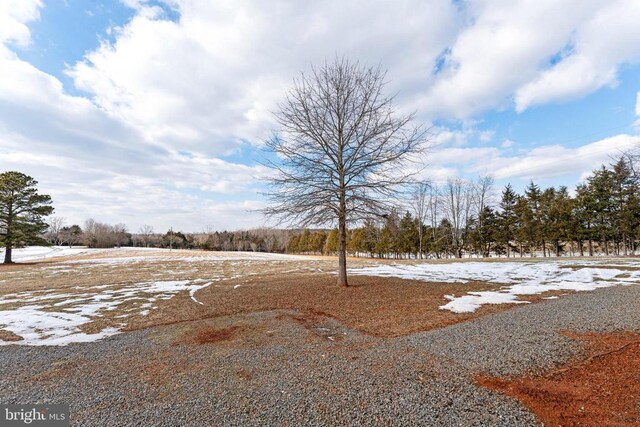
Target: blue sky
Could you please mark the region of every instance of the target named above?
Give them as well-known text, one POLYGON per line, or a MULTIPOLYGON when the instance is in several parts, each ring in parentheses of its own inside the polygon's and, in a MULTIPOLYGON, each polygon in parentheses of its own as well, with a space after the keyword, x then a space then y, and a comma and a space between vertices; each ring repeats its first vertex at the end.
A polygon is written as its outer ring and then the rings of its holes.
POLYGON ((264 177, 262 142, 276 129, 271 113, 296 74, 337 54, 388 69, 389 91, 396 93, 399 110, 417 112, 416 121, 433 127, 432 145, 422 177, 440 182, 459 176, 471 179, 486 173, 495 176, 497 191, 509 181, 519 190, 532 179, 541 184, 574 186, 591 170, 617 154, 640 144, 639 130, 640 52, 640 2, 633 0, 552 0, 398 1, 308 2, 285 0, 271 2, 182 0, 151 1, 7 0, 0 4, 0 170, 19 170, 34 176, 53 198, 57 215, 77 224, 90 217, 100 221, 126 223, 133 232, 144 223, 161 230, 170 227, 196 232, 209 227, 221 229, 251 228, 265 224, 257 209, 263 206, 260 177, 264 177))

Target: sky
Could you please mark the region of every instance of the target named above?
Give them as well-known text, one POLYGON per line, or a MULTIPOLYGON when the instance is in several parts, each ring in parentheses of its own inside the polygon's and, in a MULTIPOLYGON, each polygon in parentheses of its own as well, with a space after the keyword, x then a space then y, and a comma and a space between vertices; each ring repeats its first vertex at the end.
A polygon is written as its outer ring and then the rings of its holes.
POLYGON ((259 227, 268 224, 258 211, 263 205, 264 143, 277 129, 273 114, 295 76, 339 55, 387 70, 387 88, 400 112, 416 112, 416 123, 431 127, 429 146, 421 178, 442 182, 453 177, 475 178, 487 174, 494 176, 497 191, 509 182, 519 191, 532 180, 543 186, 574 186, 602 163, 640 144, 640 6, 639 0, 330 0, 315 2, 296 0, 252 1, 178 0, 0 0, 0 171, 18 170, 36 178, 41 192, 52 195, 56 215, 78 225, 88 218, 110 223, 125 223, 133 233, 145 223, 162 232, 171 227, 189 232, 259 227))

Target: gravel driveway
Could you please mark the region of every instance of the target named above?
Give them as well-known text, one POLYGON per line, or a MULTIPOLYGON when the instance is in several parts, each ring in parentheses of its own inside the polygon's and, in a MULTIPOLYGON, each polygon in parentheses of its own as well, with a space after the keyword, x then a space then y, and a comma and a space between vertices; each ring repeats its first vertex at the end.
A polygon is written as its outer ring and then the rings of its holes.
POLYGON ((640 331, 640 285, 601 289, 520 307, 445 328, 398 338, 374 338, 346 328, 336 321, 322 316, 304 317, 293 311, 274 311, 182 323, 116 335, 99 342, 56 347, 0 346, 0 401, 4 403, 70 403, 73 425, 108 426, 361 425, 500 426, 527 426, 540 424, 519 402, 474 384, 476 374, 511 375, 548 370, 582 353, 580 345, 558 332, 567 331, 591 332, 640 331))

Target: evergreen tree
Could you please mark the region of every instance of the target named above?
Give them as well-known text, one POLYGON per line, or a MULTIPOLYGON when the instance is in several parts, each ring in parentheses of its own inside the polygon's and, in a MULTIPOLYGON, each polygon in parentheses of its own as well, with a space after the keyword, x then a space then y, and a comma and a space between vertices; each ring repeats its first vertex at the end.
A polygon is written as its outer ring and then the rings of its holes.
POLYGON ((299 235, 295 235, 293 236, 292 236, 287 245, 286 250, 287 253, 299 253, 301 252, 300 247, 300 240, 301 236, 299 235))
POLYGON ((540 243, 544 247, 545 242, 542 236, 542 228, 541 230, 542 217, 541 200, 542 196, 539 186, 535 184, 532 180, 529 185, 525 190, 524 196, 528 209, 524 211, 525 215, 521 223, 525 233, 525 237, 531 250, 531 255, 534 256, 535 251, 538 247, 540 243))
POLYGON ((479 247, 483 257, 487 258, 491 256, 491 252, 495 247, 495 242, 497 241, 498 227, 498 218, 495 212, 491 208, 487 206, 480 213, 478 217, 478 223, 483 225, 478 228, 478 235, 477 239, 479 247))
MULTIPOLYGON (((639 212, 638 207, 638 185, 630 166, 624 158, 620 158, 612 167, 612 182, 613 186, 612 191, 613 204, 612 209, 614 227, 617 231, 617 241, 622 244, 624 256, 628 254, 629 249, 633 250, 631 242, 636 234, 638 229, 639 212)), ((616 248, 617 254, 620 254, 619 243, 616 248)))
POLYGON ((603 166, 601 169, 594 171, 593 175, 587 179, 588 183, 589 191, 593 197, 592 202, 593 211, 592 212, 594 218, 596 234, 600 242, 601 248, 607 256, 609 253, 609 246, 614 230, 613 225, 613 212, 614 208, 613 191, 613 174, 603 166))
POLYGON ((5 247, 4 264, 12 263, 12 249, 17 245, 37 243, 44 244, 45 240, 40 237, 46 230, 48 226, 44 218, 53 212, 50 196, 38 194, 36 186, 38 182, 31 177, 17 171, 11 171, 0 174, 0 245, 5 247))
POLYGON ((398 247, 400 231, 400 220, 396 209, 392 209, 385 219, 385 224, 382 230, 381 239, 378 243, 377 252, 382 255, 398 254, 398 247))
POLYGON ((510 184, 505 187, 500 204, 501 213, 498 216, 498 235, 497 237, 501 244, 504 245, 506 251, 507 257, 511 257, 511 243, 514 239, 517 231, 518 217, 516 211, 517 196, 513 190, 512 186, 510 184))
POLYGON ((568 193, 567 188, 563 186, 556 190, 552 188, 545 191, 545 211, 543 227, 545 231, 546 239, 554 245, 555 256, 560 256, 563 249, 562 243, 570 240, 570 231, 572 222, 573 202, 568 193))
POLYGON ((593 241, 595 233, 595 202, 591 188, 591 187, 585 184, 581 184, 577 186, 576 195, 576 204, 574 210, 574 217, 578 223, 577 227, 577 234, 580 246, 580 252, 583 253, 582 245, 584 240, 586 240, 588 244, 588 255, 593 257, 594 253, 593 241))
POLYGON ((400 222, 400 227, 397 247, 400 253, 405 254, 416 254, 417 259, 418 249, 417 242, 419 240, 418 219, 414 219, 410 213, 406 211, 406 213, 400 222))
MULTIPOLYGON (((329 233, 326 239, 326 243, 324 249, 324 254, 332 254, 337 253, 338 249, 339 241, 338 229, 332 229, 329 233)), ((357 250, 350 247, 349 250, 356 253, 357 250)))
POLYGON ((535 239, 533 227, 534 220, 532 211, 526 197, 518 195, 516 199, 514 210, 516 214, 518 226, 514 235, 518 246, 519 256, 523 257, 532 239, 535 239))

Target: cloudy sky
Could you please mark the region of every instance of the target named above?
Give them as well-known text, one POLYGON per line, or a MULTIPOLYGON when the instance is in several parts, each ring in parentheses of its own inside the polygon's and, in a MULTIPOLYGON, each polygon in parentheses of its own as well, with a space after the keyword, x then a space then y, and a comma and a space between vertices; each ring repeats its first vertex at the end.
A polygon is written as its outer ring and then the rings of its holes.
POLYGON ((110 223, 123 222, 133 231, 147 223, 162 232, 170 226, 187 231, 246 228, 264 225, 264 220, 254 210, 262 206, 260 191, 262 143, 275 129, 271 113, 296 74, 337 55, 388 69, 389 87, 402 111, 416 111, 418 121, 433 126, 432 145, 425 174, 434 180, 491 173, 499 187, 510 181, 519 190, 531 179, 543 185, 575 185, 586 173, 622 151, 640 144, 640 0, 399 0, 395 1, 209 0, 1 0, 0 5, 0 170, 20 170, 38 179, 42 191, 52 195, 57 215, 79 224, 89 217, 110 223))

